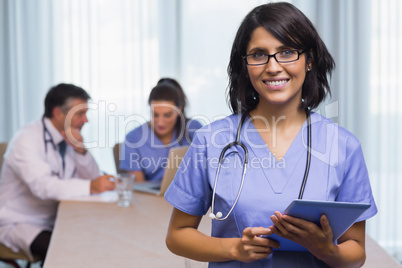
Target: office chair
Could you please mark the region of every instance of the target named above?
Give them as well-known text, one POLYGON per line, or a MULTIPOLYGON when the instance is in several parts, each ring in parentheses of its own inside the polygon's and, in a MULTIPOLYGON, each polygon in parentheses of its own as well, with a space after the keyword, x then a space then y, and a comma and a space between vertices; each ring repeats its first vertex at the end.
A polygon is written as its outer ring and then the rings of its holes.
POLYGON ((127 171, 120 169, 119 165, 120 155, 120 151, 122 144, 123 143, 117 143, 113 148, 113 152, 115 164, 116 172, 117 174, 126 173, 127 173, 127 171))
POLYGON ((38 257, 34 255, 34 260, 31 262, 28 258, 26 254, 24 252, 20 251, 16 253, 11 250, 11 249, 0 243, 0 261, 7 264, 11 265, 16 268, 21 268, 24 266, 20 266, 17 262, 17 260, 23 260, 27 262, 26 268, 30 268, 32 264, 42 260, 38 257))
POLYGON ((0 143, 0 173, 1 171, 3 160, 3 156, 5 153, 7 146, 8 143, 0 143))

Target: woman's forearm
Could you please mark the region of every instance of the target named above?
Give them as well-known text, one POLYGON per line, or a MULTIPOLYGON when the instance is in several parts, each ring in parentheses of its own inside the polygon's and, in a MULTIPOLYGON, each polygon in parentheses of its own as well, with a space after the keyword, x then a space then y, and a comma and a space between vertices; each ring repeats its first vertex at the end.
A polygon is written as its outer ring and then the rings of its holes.
POLYGON ((323 261, 331 267, 336 267, 349 268, 360 267, 364 264, 366 256, 365 257, 365 252, 364 248, 362 248, 360 244, 352 240, 348 240, 343 243, 338 245, 334 245, 334 250, 333 250, 324 256, 318 257, 323 261))
POLYGON ((186 227, 174 230, 169 230, 166 240, 167 247, 174 253, 178 255, 199 261, 210 262, 218 262, 234 260, 235 251, 234 253, 235 243, 240 243, 240 238, 217 238, 208 236, 204 234, 196 229, 189 227, 186 227))
POLYGON ((333 245, 330 250, 320 256, 316 256, 332 267, 340 267, 344 268, 351 267, 360 267, 364 264, 366 256, 365 251, 365 221, 361 221, 356 223, 345 232, 338 241, 339 245, 333 245))

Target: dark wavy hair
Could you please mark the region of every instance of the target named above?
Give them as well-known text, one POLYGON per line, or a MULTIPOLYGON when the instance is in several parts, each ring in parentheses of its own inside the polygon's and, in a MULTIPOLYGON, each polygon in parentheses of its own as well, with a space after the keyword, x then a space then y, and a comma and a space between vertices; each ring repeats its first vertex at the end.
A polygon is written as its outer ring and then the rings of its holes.
POLYGON ((83 88, 70 84, 61 83, 55 86, 51 87, 47 94, 45 98, 44 103, 45 108, 44 117, 51 118, 53 117, 53 109, 56 107, 61 107, 65 105, 70 98, 79 99, 86 101, 92 98, 83 88))
MULTIPOLYGON (((174 103, 177 108, 181 109, 182 113, 177 120, 175 126, 176 133, 178 139, 182 133, 186 139, 190 140, 186 126, 189 119, 186 116, 185 109, 187 105, 187 98, 181 86, 175 79, 169 78, 163 78, 158 81, 156 86, 151 90, 148 101, 149 105, 153 101, 170 101, 174 103)), ((180 145, 182 139, 180 139, 180 145)))
POLYGON ((247 47, 250 41, 253 31, 257 28, 262 26, 276 38, 285 45, 300 50, 305 50, 306 64, 312 62, 312 67, 311 71, 307 72, 305 80, 302 87, 302 98, 304 99, 299 108, 303 109, 308 108, 312 109, 317 107, 327 94, 331 94, 327 75, 330 75, 335 66, 334 60, 310 20, 298 9, 290 3, 282 2, 261 5, 255 8, 245 17, 240 26, 235 37, 232 48, 228 68, 229 81, 228 90, 228 98, 232 111, 237 114, 254 109, 257 105, 259 101, 259 95, 253 87, 247 74, 247 67, 243 59, 246 54, 247 47))

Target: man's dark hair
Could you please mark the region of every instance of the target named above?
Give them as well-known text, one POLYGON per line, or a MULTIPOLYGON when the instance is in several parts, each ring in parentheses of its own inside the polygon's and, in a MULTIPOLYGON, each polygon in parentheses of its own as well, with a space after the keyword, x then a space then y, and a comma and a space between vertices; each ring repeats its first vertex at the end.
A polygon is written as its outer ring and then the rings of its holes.
POLYGON ((71 84, 66 84, 62 83, 51 88, 46 95, 44 103, 45 107, 44 117, 51 118, 53 117, 53 109, 56 107, 60 107, 66 104, 69 98, 80 99, 86 101, 91 99, 89 94, 82 88, 71 84))

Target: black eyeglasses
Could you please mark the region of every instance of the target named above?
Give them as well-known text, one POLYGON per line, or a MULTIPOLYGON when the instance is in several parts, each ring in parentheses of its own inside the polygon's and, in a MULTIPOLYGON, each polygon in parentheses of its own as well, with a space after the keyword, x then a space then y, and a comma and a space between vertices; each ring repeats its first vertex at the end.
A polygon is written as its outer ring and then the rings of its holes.
POLYGON ((279 63, 286 63, 295 61, 299 60, 301 54, 302 54, 306 51, 304 50, 300 51, 295 49, 293 50, 286 50, 280 51, 274 54, 270 55, 266 53, 258 52, 257 53, 249 54, 243 57, 247 65, 263 65, 268 63, 271 57, 275 58, 275 60, 279 63))

